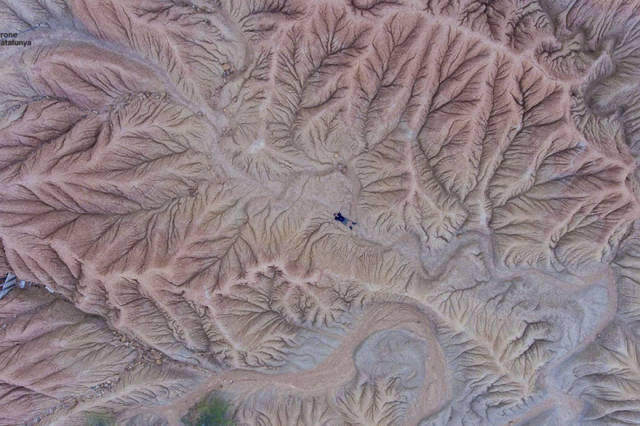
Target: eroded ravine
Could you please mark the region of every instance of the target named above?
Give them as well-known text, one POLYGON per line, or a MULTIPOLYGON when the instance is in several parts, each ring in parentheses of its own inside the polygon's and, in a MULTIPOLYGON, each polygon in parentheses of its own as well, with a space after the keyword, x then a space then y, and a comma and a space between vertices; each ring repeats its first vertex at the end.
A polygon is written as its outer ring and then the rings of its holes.
MULTIPOLYGON (((449 378, 439 373, 446 371, 446 362, 439 343, 435 337, 433 326, 427 313, 410 304, 380 299, 365 308, 364 312, 356 317, 355 322, 357 326, 343 336, 340 346, 322 362, 311 370, 281 374, 269 374, 245 370, 232 370, 215 374, 211 380, 185 398, 163 409, 162 412, 177 425, 180 416, 186 412, 190 407, 213 391, 221 390, 241 398, 263 388, 272 388, 276 391, 303 397, 309 395, 327 393, 331 394, 339 387, 355 377, 356 371, 353 358, 359 346, 370 336, 378 331, 391 330, 407 330, 425 340, 428 353, 425 368, 427 372, 418 397, 407 424, 416 424, 421 419, 437 411, 449 398, 448 382, 449 378)), ((135 413, 155 412, 159 410, 137 410, 135 413)))
POLYGON ((500 1, 185 0, 55 0, 0 1, 0 201, 0 271, 47 287, 0 289, 0 406, 10 406, 0 423, 83 424, 94 414, 116 417, 121 424, 178 422, 188 408, 216 389, 232 404, 236 421, 247 424, 480 425, 535 421, 560 424, 588 421, 628 423, 637 419, 639 280, 638 126, 637 71, 640 21, 635 1, 500 1), (333 220, 338 211, 350 221, 333 220))

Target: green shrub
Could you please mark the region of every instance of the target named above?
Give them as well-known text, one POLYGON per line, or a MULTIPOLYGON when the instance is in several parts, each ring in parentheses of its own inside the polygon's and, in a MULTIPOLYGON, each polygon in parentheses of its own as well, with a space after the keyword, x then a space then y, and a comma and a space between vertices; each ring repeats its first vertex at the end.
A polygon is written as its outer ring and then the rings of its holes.
POLYGON ((225 400, 214 394, 205 400, 197 404, 183 420, 184 423, 188 426, 234 426, 229 411, 230 406, 225 400))
POLYGON ((114 423, 109 416, 102 414, 95 413, 91 413, 87 415, 86 422, 86 426, 113 426, 114 423))

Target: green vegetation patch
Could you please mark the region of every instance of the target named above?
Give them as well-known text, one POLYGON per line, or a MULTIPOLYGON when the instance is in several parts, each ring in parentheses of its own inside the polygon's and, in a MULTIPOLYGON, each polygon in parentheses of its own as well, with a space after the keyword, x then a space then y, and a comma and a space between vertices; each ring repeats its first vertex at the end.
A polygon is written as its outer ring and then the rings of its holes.
POLYGON ((214 393, 207 398, 196 405, 191 409, 187 415, 183 417, 182 422, 187 426, 233 426, 234 424, 231 417, 230 410, 230 405, 223 399, 214 393))
POLYGON ((86 426, 111 426, 115 425, 114 421, 108 415, 95 413, 88 413, 86 420, 86 426))

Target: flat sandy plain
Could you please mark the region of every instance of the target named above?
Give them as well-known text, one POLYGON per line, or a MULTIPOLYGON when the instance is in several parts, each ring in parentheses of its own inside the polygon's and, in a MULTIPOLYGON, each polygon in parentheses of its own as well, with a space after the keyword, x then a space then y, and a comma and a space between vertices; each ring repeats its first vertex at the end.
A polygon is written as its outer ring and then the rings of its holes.
POLYGON ((640 425, 640 215, 637 158, 640 148, 640 1, 621 0, 0 0, 0 31, 10 43, 0 46, 0 271, 33 283, 10 291, 0 301, 0 425, 83 425, 96 414, 122 425, 178 425, 189 408, 213 392, 228 402, 236 425, 640 425), (358 223, 351 230, 332 216, 338 212, 358 223))

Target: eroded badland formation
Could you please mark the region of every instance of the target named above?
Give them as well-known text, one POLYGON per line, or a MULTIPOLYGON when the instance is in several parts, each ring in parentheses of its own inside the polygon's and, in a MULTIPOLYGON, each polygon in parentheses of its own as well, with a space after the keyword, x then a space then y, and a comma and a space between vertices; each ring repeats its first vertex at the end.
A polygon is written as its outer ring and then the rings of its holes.
POLYGON ((224 400, 235 425, 602 425, 640 424, 640 214, 637 161, 640 149, 640 1, 619 0, 0 0, 0 274, 8 276, 0 291, 0 425, 82 425, 86 424, 179 425, 189 409, 213 394, 224 400))

